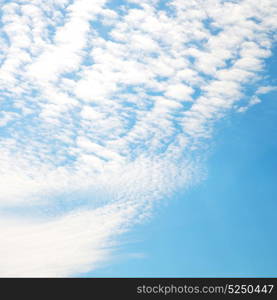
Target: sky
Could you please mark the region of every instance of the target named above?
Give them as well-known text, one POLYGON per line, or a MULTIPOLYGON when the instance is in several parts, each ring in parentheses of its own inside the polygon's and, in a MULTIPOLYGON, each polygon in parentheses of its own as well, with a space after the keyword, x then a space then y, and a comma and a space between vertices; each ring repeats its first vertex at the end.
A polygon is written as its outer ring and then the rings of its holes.
POLYGON ((276 277, 277 261, 276 257, 277 249, 276 229, 277 225, 276 211, 277 207, 276 194, 277 161, 276 157, 277 145, 277 107, 276 92, 263 96, 263 102, 249 110, 246 114, 234 115, 220 125, 215 138, 215 145, 206 164, 208 174, 206 179, 192 189, 180 191, 167 204, 160 208, 159 212, 151 222, 137 228, 122 239, 122 246, 117 249, 117 260, 112 264, 104 266, 100 269, 84 275, 91 277, 224 277, 276 277))
POLYGON ((37 0, 1 1, 0 18, 0 189, 0 277, 119 277, 154 276, 159 277, 276 276, 277 260, 275 180, 276 176, 276 127, 277 117, 276 50, 277 4, 272 0, 266 0, 261 4, 256 0, 227 1, 211 0, 183 1, 134 0, 122 1, 55 0, 47 1, 37 0))

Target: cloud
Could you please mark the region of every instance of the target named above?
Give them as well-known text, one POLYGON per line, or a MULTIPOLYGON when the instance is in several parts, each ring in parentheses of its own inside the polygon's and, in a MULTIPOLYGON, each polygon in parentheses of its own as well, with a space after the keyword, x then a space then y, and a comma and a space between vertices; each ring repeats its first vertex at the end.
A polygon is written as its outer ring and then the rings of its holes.
POLYGON ((275 86, 262 86, 258 88, 256 92, 256 94, 266 94, 277 90, 277 87, 275 86))
MULTIPOLYGON (((15 1, 2 3, 0 65, 0 97, 2 105, 0 128, 0 167, 1 185, 0 212, 3 216, 0 226, 2 259, 0 263, 1 276, 68 276, 94 269, 101 262, 109 257, 116 237, 138 221, 150 215, 158 201, 180 187, 187 187, 201 178, 201 146, 212 134, 214 124, 231 110, 239 106, 249 85, 257 87, 257 95, 271 89, 257 86, 263 74, 264 60, 270 56, 276 27, 276 3, 272 0, 265 0, 262 7, 257 0, 229 1, 194 1, 172 0, 164 7, 157 1, 123 1, 121 5, 109 0, 47 1, 34 0, 30 3, 15 1)), ((258 103, 259 99, 253 94, 245 108, 258 103)))
POLYGON ((57 219, 42 221, 29 221, 9 220, 2 219, 0 223, 0 228, 4 231, 1 235, 0 265, 1 265, 0 275, 10 277, 10 276, 47 277, 68 276, 68 274, 76 274, 82 271, 88 271, 96 266, 111 255, 111 248, 115 242, 111 237, 118 235, 128 228, 128 219, 134 217, 135 208, 125 203, 123 208, 119 208, 114 205, 110 205, 103 208, 87 211, 79 211, 65 215, 57 219))
POLYGON ((237 109, 238 112, 242 112, 241 113, 246 111, 251 107, 257 104, 261 103, 261 101, 257 96, 253 96, 250 100, 246 106, 243 106, 237 109))

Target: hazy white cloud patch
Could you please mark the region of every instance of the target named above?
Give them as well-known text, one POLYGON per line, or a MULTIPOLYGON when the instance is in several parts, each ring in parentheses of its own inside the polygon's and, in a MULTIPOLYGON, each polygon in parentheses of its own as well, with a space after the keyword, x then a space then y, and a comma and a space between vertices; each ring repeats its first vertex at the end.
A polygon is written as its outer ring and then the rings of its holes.
POLYGON ((262 86, 258 88, 256 93, 259 94, 266 94, 268 93, 277 91, 277 86, 262 86))
POLYGON ((264 79, 264 60, 270 57, 277 23, 277 6, 275 0, 264 0, 262 6, 258 0, 229 1, 209 0, 187 1, 183 0, 161 1, 56 0, 46 1, 37 0, 31 1, 1 1, 0 44, 0 152, 0 216, 0 276, 71 276, 92 270, 110 257, 117 236, 151 215, 158 201, 180 187, 187 187, 201 178, 201 146, 211 137, 215 122, 233 110, 243 111, 260 101, 259 95, 275 90, 274 86, 259 86, 264 79), (250 85, 256 89, 250 96, 246 91, 250 85))

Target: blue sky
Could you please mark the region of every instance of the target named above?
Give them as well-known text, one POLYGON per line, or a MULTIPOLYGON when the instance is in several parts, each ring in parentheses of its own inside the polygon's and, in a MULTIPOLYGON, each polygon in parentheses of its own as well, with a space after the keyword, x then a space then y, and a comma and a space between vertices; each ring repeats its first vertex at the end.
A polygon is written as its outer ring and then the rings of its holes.
POLYGON ((276 276, 276 200, 275 194, 276 166, 276 47, 277 7, 274 0, 266 0, 261 8, 258 0, 224 1, 214 0, 182 1, 134 0, 122 1, 54 0, 47 2, 36 0, 31 4, 25 1, 6 1, 1 4, 0 42, 0 153, 1 194, 0 199, 0 276, 55 276, 130 277, 143 276, 171 277, 230 276, 276 276))
MULTIPOLYGON (((188 191, 178 191, 173 199, 167 205, 162 207, 157 215, 148 223, 127 235, 123 240, 123 245, 117 252, 120 257, 119 261, 96 271, 85 275, 95 277, 192 277, 275 277, 277 266, 276 254, 277 250, 276 230, 277 226, 276 212, 277 208, 276 195, 277 161, 276 157, 277 145, 277 112, 276 91, 262 97, 262 102, 245 113, 231 116, 217 126, 213 150, 207 161, 207 178, 202 182, 188 191)), ((276 78, 276 54, 267 63, 266 69, 272 81, 276 78)))
POLYGON ((220 277, 275 277, 277 265, 276 255, 277 249, 276 228, 277 224, 276 215, 276 151, 277 147, 276 136, 276 95, 272 94, 264 97, 264 102, 258 106, 253 108, 244 115, 235 116, 231 118, 229 125, 222 126, 217 134, 216 145, 207 163, 208 174, 207 179, 189 191, 179 191, 166 207, 162 207, 153 220, 125 237, 124 241, 132 241, 131 245, 125 244, 119 248, 118 253, 123 252, 119 261, 98 271, 87 274, 88 276, 113 277, 134 277, 139 276, 156 277, 220 277))

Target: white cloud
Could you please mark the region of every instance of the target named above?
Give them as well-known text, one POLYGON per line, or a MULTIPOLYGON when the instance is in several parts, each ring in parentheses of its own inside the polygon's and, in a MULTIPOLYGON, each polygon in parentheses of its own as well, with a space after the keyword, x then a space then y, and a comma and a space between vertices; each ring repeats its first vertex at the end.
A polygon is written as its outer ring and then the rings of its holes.
MULTIPOLYGON (((9 212, 0 225, 1 235, 0 276, 67 276, 92 269, 109 256, 110 242, 135 222, 137 217, 150 215, 154 201, 180 186, 188 185, 199 176, 199 166, 194 160, 194 152, 203 140, 212 136, 213 124, 230 110, 239 106, 244 94, 244 87, 259 80, 265 58, 270 57, 273 40, 272 33, 276 28, 276 3, 272 0, 264 0, 262 7, 258 0, 244 0, 238 3, 218 0, 200 1, 171 0, 168 4, 170 11, 158 9, 158 1, 126 1, 126 5, 115 11, 105 0, 47 1, 35 0, 28 4, 21 1, 3 4, 1 44, 0 86, 3 108, 0 132, 0 169, 1 183, 0 212, 9 212), (41 210, 43 220, 36 220, 33 214, 23 217, 15 213, 27 208, 41 210), (78 199, 85 194, 87 209, 78 206, 78 199), (59 209, 60 200, 72 209, 70 213, 59 209), (56 212, 55 220, 46 213, 50 208, 56 212)), ((261 101, 254 95, 247 105, 237 110, 242 111, 261 101)), ((275 87, 259 87, 256 95, 275 90, 275 87)))
POLYGON ((261 101, 257 96, 253 96, 250 100, 246 106, 243 106, 237 109, 238 112, 242 112, 241 113, 246 111, 251 107, 257 104, 261 103, 261 101))
POLYGON ((275 86, 262 86, 258 88, 256 92, 256 94, 266 94, 277 90, 277 87, 275 86))
POLYGON ((103 261, 108 259, 111 254, 111 248, 113 245, 113 237, 125 230, 129 223, 128 219, 133 218, 136 213, 135 206, 126 204, 121 208, 111 205, 99 209, 83 211, 78 211, 74 213, 68 214, 60 218, 46 221, 22 221, 2 218, 0 222, 1 236, 0 261, 0 276, 11 277, 15 276, 34 277, 55 277, 68 276, 68 274, 78 274, 80 271, 85 272, 97 266, 103 261))
POLYGON ((190 87, 183 84, 176 84, 168 86, 165 94, 167 97, 185 101, 191 101, 191 94, 193 93, 193 89, 190 87))

